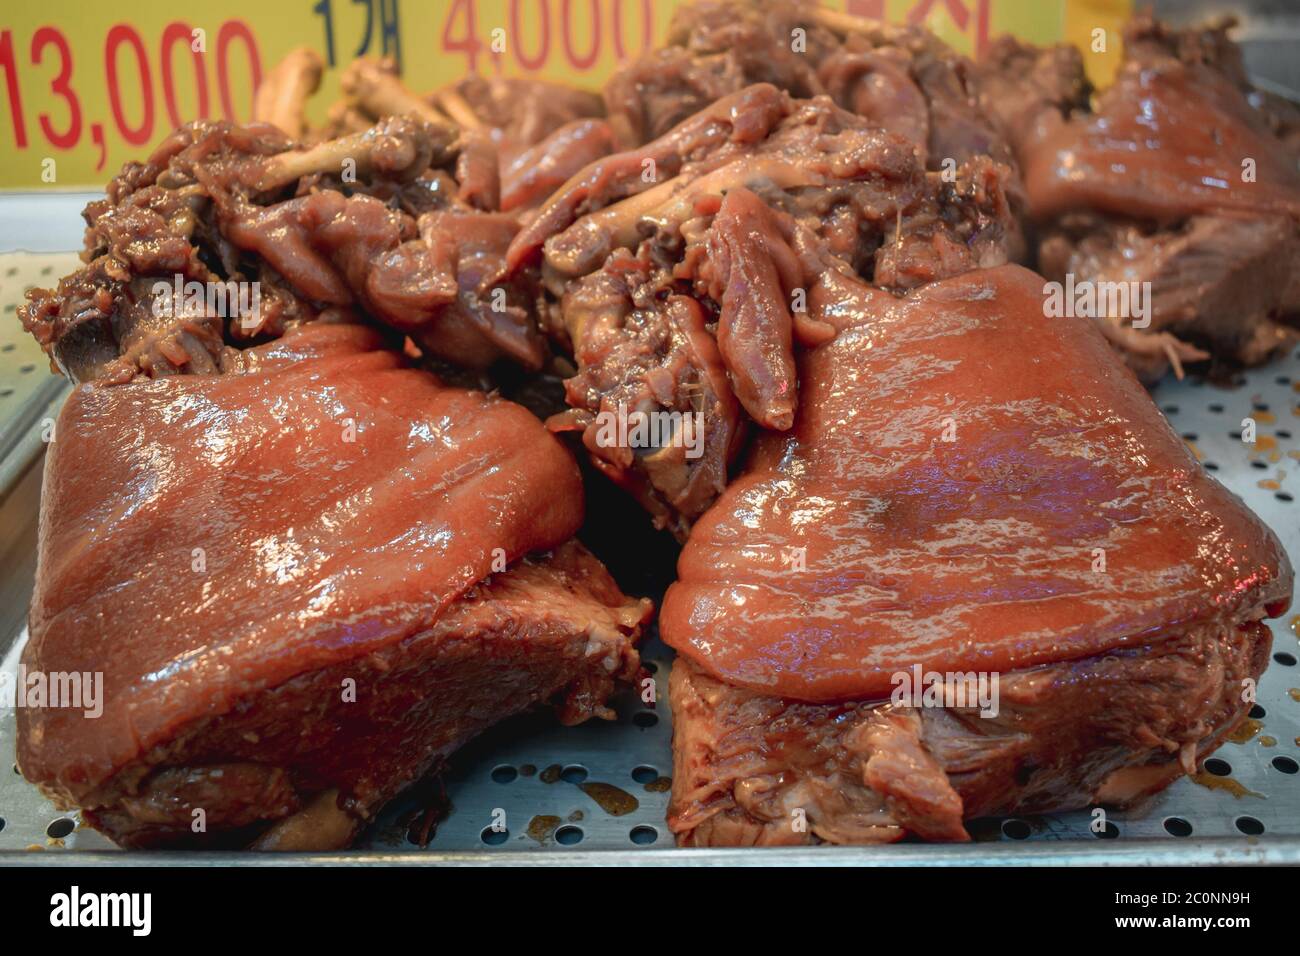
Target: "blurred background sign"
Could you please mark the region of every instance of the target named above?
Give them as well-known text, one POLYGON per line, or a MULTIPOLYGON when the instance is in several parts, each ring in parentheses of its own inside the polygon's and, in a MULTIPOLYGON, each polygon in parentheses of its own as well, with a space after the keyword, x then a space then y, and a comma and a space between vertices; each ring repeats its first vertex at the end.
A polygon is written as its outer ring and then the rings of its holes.
MULTIPOLYGON (((100 186, 128 159, 140 159, 177 125, 200 118, 248 121, 254 89, 261 76, 292 48, 306 44, 320 52, 330 67, 309 111, 315 122, 338 97, 338 71, 357 56, 391 56, 399 61, 406 83, 417 91, 431 90, 470 73, 538 77, 596 88, 623 61, 636 58, 664 39, 676 0, 227 0, 217 3, 177 3, 173 0, 119 0, 110 4, 90 4, 80 0, 44 0, 38 3, 7 3, 0 17, 0 189, 72 189, 100 186)), ((958 49, 972 55, 996 35, 1009 31, 1038 44, 1067 40, 1086 50, 1094 79, 1104 79, 1118 55, 1118 30, 1130 8, 1129 0, 830 0, 829 6, 867 17, 926 24, 958 49), (1107 31, 1106 54, 1090 53, 1096 30, 1107 31)))

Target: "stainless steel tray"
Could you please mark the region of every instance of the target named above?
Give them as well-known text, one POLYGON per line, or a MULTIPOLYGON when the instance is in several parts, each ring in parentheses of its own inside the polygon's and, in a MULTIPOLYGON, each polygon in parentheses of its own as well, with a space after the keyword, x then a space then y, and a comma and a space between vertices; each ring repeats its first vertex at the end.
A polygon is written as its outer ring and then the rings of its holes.
MULTIPOLYGON (((665 703, 650 712, 634 697, 617 700, 618 721, 562 729, 542 715, 516 719, 493 730, 461 753, 443 779, 451 809, 424 848, 413 842, 428 795, 414 792, 391 805, 352 852, 307 857, 324 862, 557 863, 629 862, 901 863, 1149 863, 1300 862, 1300 641, 1300 608, 1274 623, 1274 659, 1262 680, 1253 733, 1221 748, 1198 781, 1182 780, 1138 810, 1110 812, 1107 833, 1093 834, 1087 812, 978 822, 973 846, 951 847, 911 844, 872 848, 815 848, 775 851, 677 851, 664 823, 670 767, 671 716, 665 703), (497 810, 504 811, 508 834, 489 829, 497 810)), ((1159 406, 1212 471, 1278 532, 1294 562, 1300 559, 1300 351, 1279 362, 1246 374, 1229 390, 1192 380, 1162 384, 1154 394, 1159 406), (1246 416, 1255 418, 1261 440, 1252 448, 1237 437, 1246 416)), ((44 358, 14 322, 13 309, 25 285, 65 273, 75 260, 66 256, 0 256, 0 434, 16 458, 40 452, 40 427, 63 392, 58 380, 46 374, 44 358)), ((76 815, 60 814, 15 772, 13 713, 0 710, 0 862, 113 862, 128 859, 103 836, 79 825, 76 815)), ((26 470, 15 467, 0 508, 0 571, 5 575, 0 656, 14 668, 31 582, 40 476, 38 461, 26 470)), ((672 655, 656 640, 646 650, 663 702, 672 655)), ((158 858, 173 862, 214 862, 229 855, 165 854, 158 858)), ((284 859, 241 854, 241 862, 267 864, 284 859)))

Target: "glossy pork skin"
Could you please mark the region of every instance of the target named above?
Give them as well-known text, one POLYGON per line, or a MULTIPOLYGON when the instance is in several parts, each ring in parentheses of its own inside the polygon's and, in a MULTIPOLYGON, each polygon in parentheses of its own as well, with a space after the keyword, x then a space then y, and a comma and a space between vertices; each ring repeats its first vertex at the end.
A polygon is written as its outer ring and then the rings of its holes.
POLYGON ((892 675, 919 663, 927 671, 997 671, 1077 659, 1215 622, 1240 622, 1282 612, 1291 594, 1291 569, 1276 537, 1233 496, 1205 473, 1090 321, 1044 317, 1042 278, 1011 264, 940 281, 901 299, 864 286, 834 290, 812 309, 841 328, 835 340, 802 356, 799 415, 791 433, 763 435, 748 469, 696 525, 679 561, 679 578, 666 595, 659 626, 665 641, 719 681, 781 697, 814 702, 889 697, 892 675))
POLYGON ((400 355, 377 350, 378 336, 357 327, 309 326, 263 349, 242 353, 241 368, 221 376, 188 376, 75 389, 62 411, 47 459, 40 528, 40 557, 24 662, 29 670, 103 672, 105 712, 96 721, 73 709, 25 709, 19 716, 19 761, 24 773, 56 797, 78 801, 126 764, 170 742, 195 722, 220 716, 241 702, 303 674, 364 659, 428 629, 448 605, 507 562, 571 539, 582 519, 582 486, 574 460, 526 409, 481 393, 445 387, 428 373, 403 367, 400 355))
POLYGON ((1168 60, 1157 65, 1129 62, 1099 101, 1097 114, 1044 124, 1021 153, 1032 215, 1040 220, 1076 210, 1093 209, 1113 214, 1167 221, 1213 211, 1300 215, 1300 179, 1293 155, 1271 131, 1237 86, 1215 69, 1168 60), (1249 160, 1254 167, 1250 173, 1243 164, 1249 160))

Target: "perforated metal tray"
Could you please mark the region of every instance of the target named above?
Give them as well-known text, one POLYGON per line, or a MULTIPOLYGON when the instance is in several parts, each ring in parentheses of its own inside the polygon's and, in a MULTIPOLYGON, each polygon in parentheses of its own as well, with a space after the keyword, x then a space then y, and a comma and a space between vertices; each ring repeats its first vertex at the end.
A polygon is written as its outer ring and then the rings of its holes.
MULTIPOLYGON (((1247 734, 1221 748, 1197 781, 1183 779, 1138 810, 1110 812, 1106 832, 1095 835, 1087 812, 977 822, 973 828, 977 843, 967 847, 910 845, 870 848, 815 848, 777 851, 677 851, 664 823, 671 769, 671 716, 665 702, 652 712, 631 696, 615 701, 619 720, 562 729, 542 714, 511 720, 468 746, 442 778, 451 808, 424 847, 418 845, 428 793, 411 793, 393 803, 350 853, 313 857, 323 861, 485 863, 677 862, 688 858, 712 862, 823 863, 1300 862, 1300 621, 1297 615, 1274 623, 1273 661, 1262 679, 1255 719, 1247 734), (507 833, 492 830, 493 820, 504 820, 507 833)), ((1194 380, 1161 384, 1154 399, 1210 470, 1278 532, 1295 564, 1300 557, 1300 351, 1273 365, 1245 374, 1229 390, 1194 380), (1260 440, 1252 447, 1238 437, 1245 417, 1256 419, 1260 440)), ((0 433, 10 449, 40 452, 40 425, 62 394, 58 380, 46 374, 42 353, 17 327, 12 311, 25 285, 63 274, 76 263, 67 256, 0 256, 0 433)), ((15 772, 13 713, 0 710, 0 862, 112 862, 127 859, 107 839, 54 808, 15 772)), ((14 470, 0 507, 0 572, 6 585, 0 655, 11 672, 15 669, 32 572, 40 469, 14 470)), ((671 654, 655 639, 645 649, 664 702, 671 654)), ((230 857, 168 853, 164 859, 210 862, 230 857)), ((241 855, 241 862, 274 863, 268 856, 241 855)))

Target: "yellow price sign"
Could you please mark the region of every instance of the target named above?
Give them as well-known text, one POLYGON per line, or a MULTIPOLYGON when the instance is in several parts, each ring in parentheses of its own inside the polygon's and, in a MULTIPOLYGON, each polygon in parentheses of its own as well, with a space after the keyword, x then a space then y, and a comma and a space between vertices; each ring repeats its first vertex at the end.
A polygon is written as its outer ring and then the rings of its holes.
MULTIPOLYGON (((394 56, 411 88, 427 91, 469 74, 527 76, 597 88, 619 64, 638 57, 662 41, 677 1, 671 0, 291 0, 281 3, 229 0, 216 15, 205 4, 179 13, 175 4, 142 0, 133 3, 85 4, 79 0, 47 0, 42 4, 11 4, 0 17, 0 188, 81 188, 100 185, 129 159, 141 159, 176 126, 197 119, 249 120, 254 89, 263 75, 288 51, 303 44, 319 51, 330 66, 310 111, 316 121, 338 96, 338 72, 357 56, 394 56)), ((1130 10, 1126 0, 839 0, 828 5, 859 15, 927 25, 964 52, 975 55, 994 36, 1009 31, 1038 44, 1067 39, 1085 46, 1092 30, 1115 31, 1130 10)))

